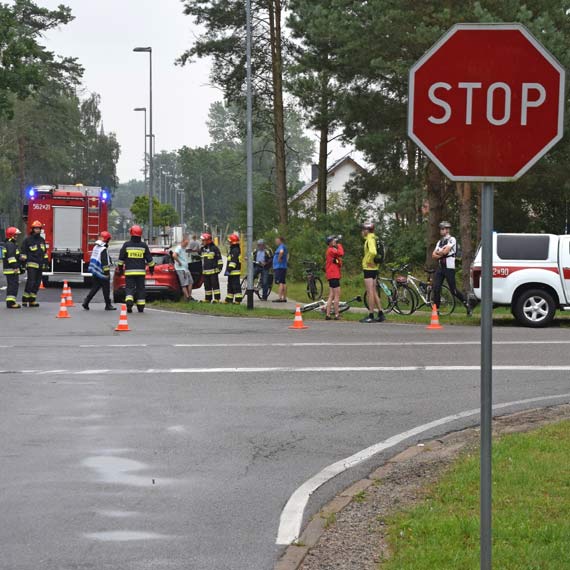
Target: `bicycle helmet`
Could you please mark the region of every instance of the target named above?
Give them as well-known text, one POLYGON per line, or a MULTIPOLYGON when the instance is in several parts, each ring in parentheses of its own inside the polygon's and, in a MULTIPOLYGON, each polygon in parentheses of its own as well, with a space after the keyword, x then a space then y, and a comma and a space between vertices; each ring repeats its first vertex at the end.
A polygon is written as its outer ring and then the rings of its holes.
POLYGON ((439 228, 442 229, 448 229, 452 227, 451 223, 447 221, 442 221, 441 223, 440 221, 439 228))
POLYGON ((338 239, 336 235, 330 235, 326 237, 326 244, 328 245, 335 240, 338 239))
POLYGON ((373 232, 375 228, 374 224, 369 222, 366 222, 361 225, 361 229, 363 230, 367 230, 368 231, 373 232))

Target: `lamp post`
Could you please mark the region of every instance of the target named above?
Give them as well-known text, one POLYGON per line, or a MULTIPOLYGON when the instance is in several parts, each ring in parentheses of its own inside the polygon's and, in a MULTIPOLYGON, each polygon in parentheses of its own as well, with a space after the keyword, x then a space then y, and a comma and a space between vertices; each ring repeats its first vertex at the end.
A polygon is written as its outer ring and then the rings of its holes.
POLYGON ((145 188, 147 188, 148 182, 148 176, 147 153, 147 137, 148 139, 147 130, 147 111, 146 107, 138 107, 133 109, 136 112, 144 112, 144 176, 145 188))
POLYGON ((153 229, 153 209, 154 187, 154 173, 153 162, 154 158, 153 137, 153 106, 152 73, 152 47, 136 47, 132 50, 137 53, 149 53, 149 136, 151 140, 149 155, 149 224, 148 237, 149 241, 152 241, 153 229))

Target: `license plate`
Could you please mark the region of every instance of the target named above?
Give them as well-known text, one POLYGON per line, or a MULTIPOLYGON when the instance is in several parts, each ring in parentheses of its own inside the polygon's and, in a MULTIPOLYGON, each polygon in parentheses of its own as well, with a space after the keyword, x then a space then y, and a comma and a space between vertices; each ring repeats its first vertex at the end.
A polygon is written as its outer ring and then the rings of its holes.
POLYGON ((156 285, 156 280, 154 279, 146 279, 146 284, 149 285, 156 285))

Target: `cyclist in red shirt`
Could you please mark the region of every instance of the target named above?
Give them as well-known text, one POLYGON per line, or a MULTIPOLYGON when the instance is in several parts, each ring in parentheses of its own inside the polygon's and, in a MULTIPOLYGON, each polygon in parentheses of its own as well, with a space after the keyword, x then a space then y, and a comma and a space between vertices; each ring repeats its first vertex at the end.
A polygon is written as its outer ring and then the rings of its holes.
POLYGON ((334 305, 334 319, 338 321, 340 317, 339 310, 340 294, 341 290, 340 285, 342 261, 344 254, 343 246, 340 242, 341 236, 327 236, 326 241, 327 245, 325 273, 329 284, 329 294, 326 309, 326 320, 331 320, 331 310, 334 305))

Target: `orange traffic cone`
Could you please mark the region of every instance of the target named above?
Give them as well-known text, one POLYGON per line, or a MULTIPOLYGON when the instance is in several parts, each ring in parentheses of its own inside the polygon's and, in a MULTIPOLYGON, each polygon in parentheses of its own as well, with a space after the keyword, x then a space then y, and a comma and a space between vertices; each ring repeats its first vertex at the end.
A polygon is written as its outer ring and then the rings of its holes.
POLYGON ((115 329, 115 331, 121 331, 125 332, 130 331, 129 324, 128 326, 127 312, 127 308, 126 304, 121 305, 121 310, 119 322, 118 326, 115 329))
POLYGON ((431 322, 429 323, 431 324, 426 327, 428 330, 439 330, 443 329, 443 326, 441 325, 439 321, 439 317, 436 305, 434 304, 432 307, 431 322))
POLYGON ((67 285, 67 289, 66 306, 69 307, 73 307, 75 306, 73 301, 71 288, 68 283, 67 285))
POLYGON ((66 302, 66 298, 62 292, 60 303, 60 309, 58 314, 56 318, 70 318, 70 316, 67 310, 66 302))
POLYGON ((304 324, 301 313, 300 306, 301 305, 297 304, 296 309, 294 321, 293 325, 289 326, 289 329, 308 329, 309 327, 304 324))
POLYGON ((39 289, 41 290, 45 289, 45 287, 43 281, 43 280, 40 281, 40 285, 39 289))

